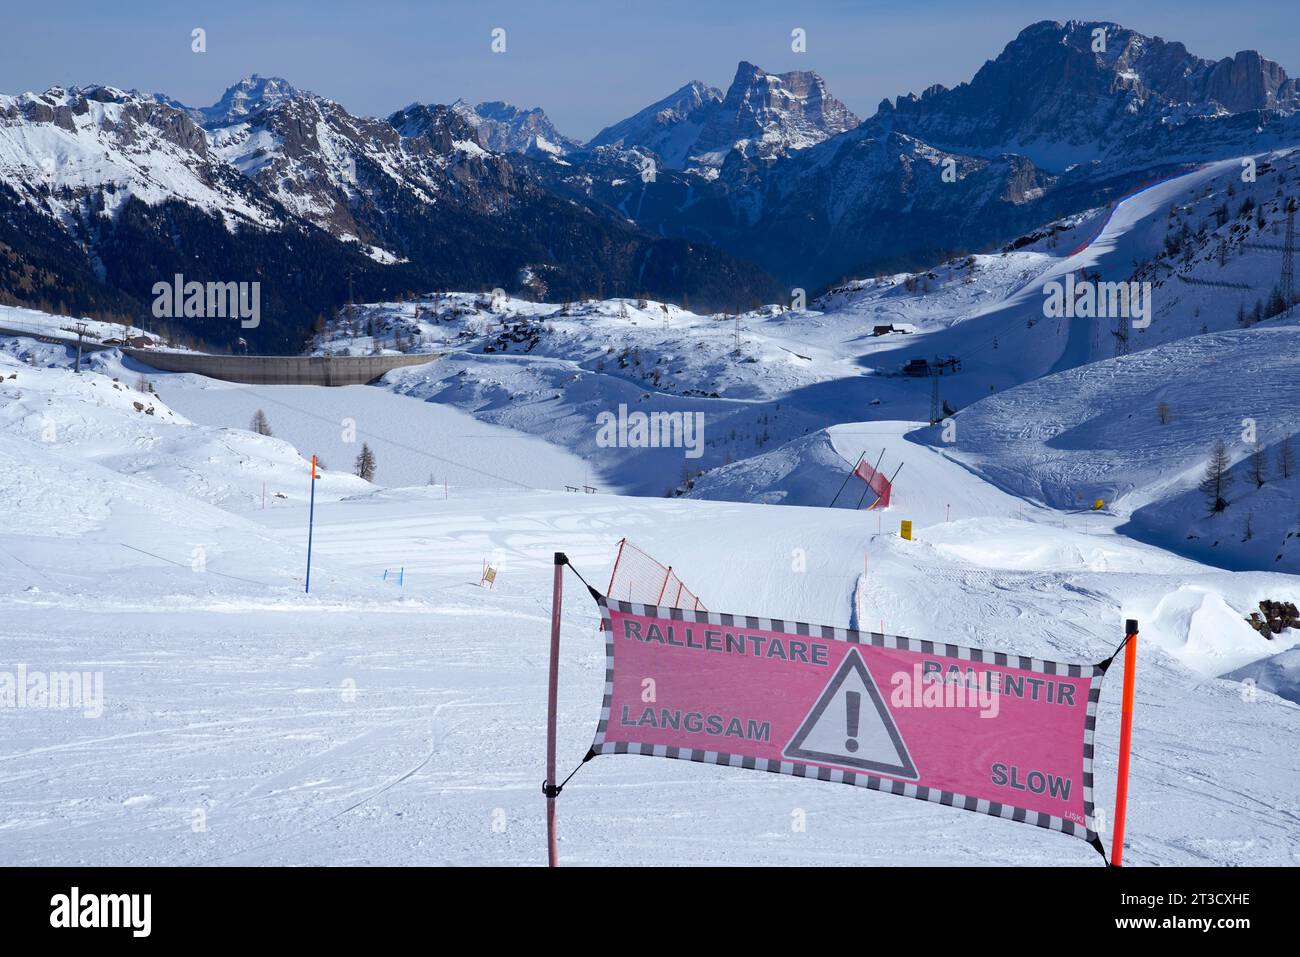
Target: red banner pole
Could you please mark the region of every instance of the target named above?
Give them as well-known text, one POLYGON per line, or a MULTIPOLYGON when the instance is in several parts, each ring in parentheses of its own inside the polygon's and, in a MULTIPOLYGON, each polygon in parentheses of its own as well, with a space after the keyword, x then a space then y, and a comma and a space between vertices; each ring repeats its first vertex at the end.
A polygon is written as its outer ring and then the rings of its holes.
MULTIPOLYGON (((609 595, 615 595, 614 585, 623 550, 627 540, 623 537, 618 544, 619 547, 613 569, 611 573, 610 582, 606 592, 609 595)), ((599 627, 599 630, 603 632, 605 625, 602 617, 599 627)))
POLYGON ((1117 777, 1115 811, 1115 828, 1112 842, 1111 865, 1119 868, 1122 864, 1131 745, 1132 715, 1133 711, 1138 621, 1129 619, 1126 624, 1126 644, 1121 723, 1119 764, 1117 777))
POLYGON ((656 600, 656 607, 661 603, 665 591, 672 575, 672 567, 668 566, 666 570, 666 574, 664 582, 661 587, 661 590, 656 600))
POLYGON ((618 542, 619 547, 611 576, 609 585, 606 591, 609 595, 614 595, 614 585, 618 567, 622 556, 624 547, 626 543, 625 537, 618 542))
POLYGON ((556 786, 556 744, 558 671, 563 571, 568 557, 558 551, 554 556, 554 573, 548 692, 546 779, 543 789, 546 796, 546 811, 548 846, 548 867, 558 867, 558 854, 555 800, 558 793, 556 786))

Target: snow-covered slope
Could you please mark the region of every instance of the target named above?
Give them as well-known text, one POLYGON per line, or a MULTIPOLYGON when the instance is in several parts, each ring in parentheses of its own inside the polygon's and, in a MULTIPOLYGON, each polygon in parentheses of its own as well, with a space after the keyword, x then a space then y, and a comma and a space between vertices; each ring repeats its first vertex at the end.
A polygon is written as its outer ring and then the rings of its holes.
POLYGON ((1257 419, 1266 456, 1277 458, 1277 443, 1295 430, 1288 363, 1295 337, 1275 320, 1247 333, 1239 328, 1237 288, 1217 284, 1216 231, 1233 250, 1229 261, 1242 283, 1258 289, 1278 267, 1278 253, 1265 242, 1285 218, 1275 195, 1289 184, 1296 158, 1288 152, 1222 161, 1152 185, 1113 205, 1049 224, 999 252, 964 257, 921 273, 895 274, 838 286, 801 311, 769 306, 737 317, 706 316, 643 299, 542 305, 508 297, 445 294, 409 302, 365 306, 337 322, 313 345, 316 352, 438 351, 443 359, 389 376, 388 387, 413 396, 454 404, 482 419, 538 435, 590 459, 599 453, 613 487, 654 495, 668 487, 707 497, 814 505, 830 500, 825 477, 839 468, 819 430, 837 423, 924 420, 930 405, 930 378, 901 375, 904 364, 915 357, 945 363, 937 385, 942 409, 958 411, 956 445, 929 437, 1017 495, 1065 508, 1084 507, 1100 497, 1134 521, 1128 530, 1182 550, 1207 537, 1202 558, 1239 567, 1294 567, 1290 481, 1271 484, 1252 499, 1252 535, 1234 527, 1236 541, 1199 523, 1193 487, 1215 438, 1233 439, 1245 417, 1257 419), (644 411, 698 412, 705 417, 705 448, 696 459, 596 448, 596 416, 622 404, 644 411), (1151 282, 1151 323, 1131 322, 1129 359, 1107 363, 1118 320, 1048 316, 1049 285, 1070 279, 1151 282), (1168 248, 1180 222, 1214 222, 1215 211, 1231 199, 1246 211, 1221 227, 1190 228, 1173 261, 1168 248), (1065 447, 1056 435, 1091 422, 1094 432, 1080 433, 1065 447), (1260 350, 1282 354, 1280 364, 1260 365, 1260 350), (1163 402, 1174 412, 1170 426, 1155 422, 1163 402), (1256 179, 1242 182, 1243 159, 1255 165, 1256 179), (1220 369, 1231 384, 1215 386, 1220 369))
POLYGON ((926 431, 926 441, 1014 494, 1061 509, 1087 509, 1100 497, 1111 511, 1131 519, 1130 532, 1206 560, 1235 567, 1270 567, 1299 571, 1300 474, 1283 479, 1278 458, 1279 444, 1300 432, 1300 328, 1267 324, 1250 329, 1195 336, 1126 356, 1074 368, 986 398, 955 416, 955 441, 945 444, 939 428, 926 431), (1223 441, 1234 464, 1228 510, 1212 517, 1197 486, 1218 441, 1223 441), (1264 486, 1259 487, 1248 477, 1246 459, 1257 439, 1266 461, 1264 486))
POLYGON ((386 486, 436 485, 460 488, 553 489, 604 482, 600 468, 556 446, 477 419, 448 405, 433 403, 362 385, 325 389, 309 386, 248 386, 210 380, 198 375, 149 373, 153 385, 173 407, 204 425, 233 429, 248 428, 256 412, 262 409, 274 434, 337 469, 350 471, 363 442, 376 456, 376 480, 386 486))
MULTIPOLYGON (((7 864, 540 863, 544 817, 535 772, 542 755, 552 552, 563 549, 592 583, 603 583, 623 535, 671 565, 715 608, 841 624, 880 621, 886 630, 1065 660, 1097 661, 1113 652, 1125 616, 1143 621, 1126 864, 1295 864, 1300 842, 1283 810, 1293 806, 1300 710, 1262 687, 1216 678, 1212 663, 1231 668, 1295 645, 1290 636, 1270 642, 1192 595, 1192 588, 1236 613, 1264 597, 1296 599, 1294 576, 1216 571, 1107 531, 987 514, 919 521, 914 542, 876 532, 872 517, 824 509, 495 489, 380 489, 328 470, 317 491, 312 594, 303 594, 306 463, 281 440, 195 425, 104 373, 30 368, 0 355, 6 413, 0 421, 0 607, 6 660, 45 670, 76 669, 103 674, 103 713, 31 708, 10 711, 0 749, 0 860, 7 864), (278 474, 290 495, 263 510, 251 491, 278 474), (485 559, 500 569, 493 589, 476 587, 485 559), (382 575, 403 567, 401 587, 382 575)), ((1018 824, 874 793, 721 767, 616 756, 593 760, 566 788, 560 856, 572 863, 971 863, 1097 864, 1087 845, 1018 824), (807 831, 790 831, 791 807, 807 812, 807 831)), ((576 764, 591 740, 605 676, 594 605, 573 587, 562 617, 560 748, 576 764)), ((952 462, 929 453, 930 496, 975 504, 1003 494, 952 462)), ((1114 674, 1102 694, 1098 732, 1098 798, 1108 810, 1114 777, 1119 688, 1114 674)), ((835 430, 841 455, 864 438, 835 430)))

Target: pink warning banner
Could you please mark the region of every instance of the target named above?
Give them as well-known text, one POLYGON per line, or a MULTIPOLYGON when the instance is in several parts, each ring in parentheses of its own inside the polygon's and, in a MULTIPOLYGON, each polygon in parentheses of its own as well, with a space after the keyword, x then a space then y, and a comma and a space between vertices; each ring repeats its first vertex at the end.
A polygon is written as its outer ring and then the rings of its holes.
POLYGON ((1103 668, 1094 664, 1060 663, 935 642, 800 623, 632 604, 600 596, 608 656, 604 705, 593 748, 595 754, 636 753, 775 772, 859 786, 985 813, 1071 834, 1101 847, 1093 828, 1093 736, 1103 668))

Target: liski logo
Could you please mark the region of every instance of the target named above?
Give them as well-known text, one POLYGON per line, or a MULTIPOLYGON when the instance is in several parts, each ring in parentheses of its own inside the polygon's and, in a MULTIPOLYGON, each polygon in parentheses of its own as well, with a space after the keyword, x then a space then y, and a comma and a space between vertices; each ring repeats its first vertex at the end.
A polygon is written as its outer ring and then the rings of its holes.
POLYGON ((1046 297, 1043 306, 1044 317, 1052 318, 1131 318, 1133 328, 1143 329, 1149 326, 1151 321, 1151 282, 1109 282, 1086 280, 1076 283, 1074 273, 1069 273, 1063 282, 1052 280, 1044 284, 1043 289, 1046 297))
POLYGON ((256 328, 260 323, 260 282, 211 282, 185 281, 182 274, 175 274, 172 282, 160 281, 154 284, 152 291, 155 297, 152 308, 154 318, 238 318, 242 328, 256 328))
POLYGON ((617 415, 608 411, 599 413, 596 418, 598 429, 596 441, 600 448, 685 448, 685 458, 700 458, 703 453, 704 412, 635 412, 629 413, 626 404, 619 404, 617 415))

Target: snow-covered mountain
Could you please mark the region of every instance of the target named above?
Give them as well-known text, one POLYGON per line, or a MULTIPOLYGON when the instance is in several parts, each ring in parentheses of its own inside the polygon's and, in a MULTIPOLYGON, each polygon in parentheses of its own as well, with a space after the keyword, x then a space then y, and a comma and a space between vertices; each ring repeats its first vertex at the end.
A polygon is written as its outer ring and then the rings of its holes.
POLYGON ((174 198, 222 215, 232 228, 241 222, 269 226, 279 222, 279 213, 241 176, 209 148, 208 137, 186 112, 109 86, 67 90, 57 86, 43 93, 0 97, 0 183, 71 228, 86 215, 112 215, 131 197, 151 206, 174 198))
POLYGON ((1218 127, 1234 128, 1233 117, 1249 113, 1253 122, 1269 124, 1300 109, 1300 86, 1278 65, 1250 49, 1216 62, 1193 55, 1180 43, 1146 36, 1112 22, 1043 21, 1028 27, 993 60, 986 62, 970 81, 951 90, 939 85, 883 103, 869 123, 917 137, 939 148, 984 154, 1017 153, 1048 169, 1060 172, 1073 165, 1105 159, 1112 168, 1130 166, 1169 152, 1171 142, 1197 147, 1201 157, 1218 127))
POLYGON ((441 288, 499 288, 562 299, 594 294, 688 299, 701 308, 747 309, 783 297, 777 284, 818 292, 847 278, 932 265, 948 257, 999 246, 1044 224, 1097 207, 1139 184, 1206 162, 1300 143, 1300 92, 1280 66, 1249 50, 1215 63, 1193 55, 1181 45, 1100 21, 1030 25, 967 83, 899 98, 861 124, 812 71, 772 74, 743 61, 725 93, 695 82, 598 134, 583 148, 562 136, 541 111, 494 103, 414 104, 384 119, 356 116, 342 105, 274 77, 248 76, 208 108, 192 109, 161 96, 97 87, 0 97, 0 275, 16 302, 138 312, 158 279, 178 273, 205 279, 262 281, 272 299, 268 326, 256 334, 258 347, 295 350, 312 324, 346 300, 350 273, 358 298, 383 299, 441 288))
POLYGON ((523 109, 501 101, 482 102, 473 107, 464 99, 454 102, 451 108, 464 118, 467 123, 477 131, 477 139, 480 145, 492 152, 560 156, 580 146, 578 142, 560 133, 541 108, 523 109))
MULTIPOLYGON (((737 290, 774 292, 773 283, 759 269, 688 241, 649 235, 619 215, 596 215, 550 193, 523 159, 482 147, 482 124, 472 125, 453 107, 414 105, 384 120, 353 115, 340 104, 274 79, 254 76, 235 85, 211 108, 196 110, 171 104, 166 98, 102 87, 0 97, 0 241, 4 242, 2 276, 40 275, 47 289, 16 281, 9 295, 28 304, 102 309, 101 298, 127 312, 143 311, 155 283, 179 273, 200 281, 261 281, 267 321, 248 334, 261 349, 295 350, 317 317, 347 299, 349 273, 361 297, 448 286, 521 289, 532 288, 569 296, 600 288, 738 305, 737 290)), ((210 325, 199 333, 214 342, 232 342, 239 331, 210 325)), ((539 118, 522 116, 520 130, 539 118)))
POLYGON ((722 92, 699 81, 692 81, 671 94, 627 118, 603 129, 585 145, 590 149, 607 146, 630 149, 641 148, 659 157, 665 168, 680 168, 685 165, 692 148, 709 116, 723 102, 722 92))
POLYGON ((261 112, 281 102, 300 96, 300 92, 286 80, 276 77, 265 77, 255 73, 228 88, 216 104, 195 111, 201 116, 204 123, 213 126, 224 126, 261 112))
POLYGON ((769 159, 811 146, 857 125, 858 119, 846 106, 830 94, 822 77, 811 70, 773 74, 742 60, 725 95, 698 81, 692 81, 667 97, 628 118, 601 131, 587 144, 588 148, 610 146, 651 151, 665 168, 678 169, 689 166, 720 167, 734 148, 747 156, 769 159))
POLYGON ((773 109, 751 109, 764 74, 744 63, 726 97, 686 110, 649 111, 599 135, 593 144, 620 144, 675 157, 651 182, 629 174, 641 161, 597 150, 579 170, 553 170, 556 187, 595 207, 614 208, 655 231, 705 240, 760 265, 792 286, 816 289, 852 276, 932 264, 951 254, 980 250, 1052 220, 1097 206, 1139 184, 1196 163, 1300 143, 1298 84, 1277 64, 1250 50, 1216 62, 1194 56, 1181 45, 1103 22, 1042 22, 1027 28, 968 82, 950 90, 937 86, 882 103, 876 114, 858 124, 830 110, 838 135, 800 134, 809 111, 773 109))
POLYGON ((742 61, 721 103, 709 115, 692 150, 704 164, 718 165, 733 148, 767 159, 809 147, 858 125, 858 117, 830 94, 822 77, 812 71, 794 71, 782 74, 770 74, 751 63, 742 61))

